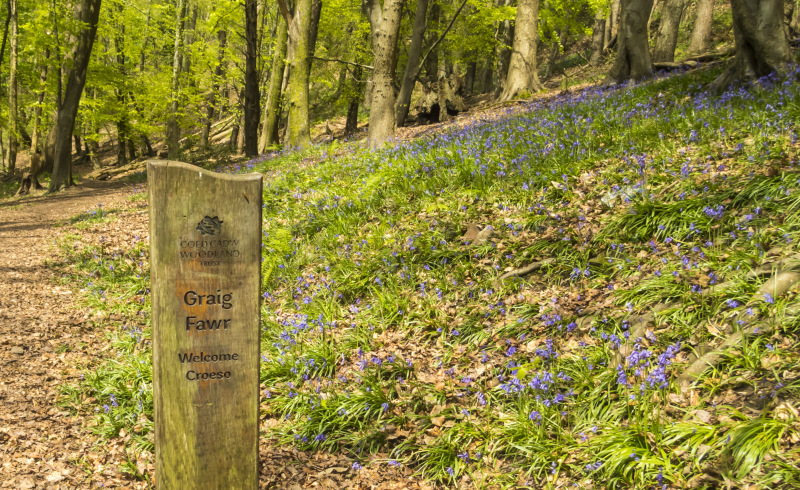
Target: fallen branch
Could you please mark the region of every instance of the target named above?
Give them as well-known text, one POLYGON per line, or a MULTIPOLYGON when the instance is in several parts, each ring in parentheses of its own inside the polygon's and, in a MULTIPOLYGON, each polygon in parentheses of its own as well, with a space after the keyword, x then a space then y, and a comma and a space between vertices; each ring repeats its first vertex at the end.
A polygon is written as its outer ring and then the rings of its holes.
POLYGON ((538 270, 545 266, 551 264, 556 260, 553 258, 549 258, 528 265, 524 267, 507 272, 500 276, 497 280, 500 281, 513 277, 522 277, 538 270))
MULTIPOLYGON (((759 317, 755 317, 749 320, 745 319, 742 330, 731 335, 719 346, 693 360, 690 364, 678 378, 681 385, 685 388, 709 367, 715 367, 721 360, 723 352, 727 349, 734 346, 747 336, 757 333, 771 333, 773 321, 763 320, 759 317)), ((792 270, 784 270, 776 273, 755 292, 748 304, 766 300, 764 294, 769 294, 774 298, 780 297, 795 285, 800 283, 800 273, 792 270)), ((788 308, 784 313, 793 316, 800 312, 800 304, 795 304, 788 308)))

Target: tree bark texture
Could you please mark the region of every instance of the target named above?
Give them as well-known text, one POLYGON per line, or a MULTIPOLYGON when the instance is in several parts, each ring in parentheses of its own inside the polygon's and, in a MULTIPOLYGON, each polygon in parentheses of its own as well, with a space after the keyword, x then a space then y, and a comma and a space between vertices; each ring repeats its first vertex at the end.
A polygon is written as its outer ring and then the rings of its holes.
MULTIPOLYGON (((509 20, 504 20, 498 25, 495 37, 497 42, 496 57, 497 61, 496 68, 496 75, 494 78, 497 83, 494 93, 495 98, 499 97, 506 85, 509 68, 513 42, 515 33, 514 34, 515 25, 509 20)), ((512 5, 511 0, 502 0, 497 4, 507 6, 512 5)))
POLYGON ((393 84, 394 67, 393 62, 393 55, 397 41, 398 26, 401 20, 401 16, 404 0, 384 0, 383 7, 378 0, 364 0, 371 29, 374 56, 373 83, 370 110, 370 115, 368 139, 371 148, 378 148, 393 135, 395 127, 395 96, 393 84))
POLYGON ((732 67, 715 81, 716 88, 724 89, 733 82, 757 79, 779 70, 792 60, 783 20, 783 0, 731 0, 735 46, 735 58, 732 67))
POLYGON ((678 38, 680 24, 687 5, 687 0, 666 0, 663 5, 660 24, 656 36, 652 59, 656 62, 670 62, 674 61, 674 55, 678 38))
POLYGON ((15 171, 16 160, 18 147, 18 110, 17 106, 18 84, 17 78, 18 58, 18 31, 17 0, 9 0, 8 4, 9 8, 10 29, 9 88, 8 94, 9 124, 8 156, 6 161, 7 173, 12 175, 15 171))
POLYGON ((609 74, 610 78, 619 83, 630 79, 639 80, 652 73, 652 63, 649 50, 647 30, 647 25, 653 4, 653 0, 622 0, 617 46, 617 53, 616 60, 609 74))
POLYGON ((287 145, 292 148, 305 148, 311 144, 309 122, 309 111, 308 88, 310 75, 308 59, 309 49, 309 30, 311 18, 311 0, 298 0, 295 9, 295 14, 288 28, 288 33, 291 50, 291 74, 288 87, 289 97, 289 116, 286 141, 287 145))
POLYGON ((59 191, 71 185, 71 139, 82 93, 86 80, 87 70, 97 29, 102 0, 82 0, 80 6, 77 10, 78 19, 86 25, 78 34, 73 57, 73 64, 68 77, 62 105, 57 116, 53 164, 53 171, 49 188, 50 192, 59 191))
POLYGON ((404 75, 397 102, 397 126, 403 126, 409 111, 411 98, 416 81, 416 78, 420 68, 420 61, 426 25, 426 17, 428 5, 428 0, 417 0, 417 4, 412 33, 411 44, 409 48, 407 64, 404 71, 404 75))
POLYGON ((595 14, 592 35, 592 53, 590 59, 590 64, 595 67, 600 65, 602 58, 605 43, 606 13, 603 9, 598 8, 595 14))
POLYGON ((245 24, 246 58, 244 98, 244 143, 243 152, 248 157, 255 157, 258 153, 258 129, 260 118, 260 107, 259 84, 257 69, 258 45, 258 21, 257 0, 245 0, 245 24))
POLYGON ((180 130, 178 122, 178 114, 180 98, 180 74, 182 66, 183 36, 183 25, 186 14, 188 0, 177 0, 176 12, 175 33, 173 56, 171 90, 172 88, 172 99, 166 129, 166 137, 168 149, 168 157, 172 160, 177 160, 180 152, 180 130))
POLYGON ((515 22, 514 41, 506 84, 499 100, 509 100, 523 92, 533 93, 543 88, 538 78, 536 61, 537 45, 539 40, 538 29, 539 0, 519 0, 515 22))
POLYGON ((706 51, 709 47, 711 39, 713 16, 714 0, 697 0, 696 17, 691 36, 689 51, 691 52, 698 53, 706 51))
POLYGON ((287 23, 284 17, 279 15, 278 21, 276 43, 273 55, 267 98, 265 110, 263 116, 263 120, 261 136, 259 142, 259 153, 263 153, 267 147, 278 144, 278 133, 281 110, 281 90, 287 47, 287 23))

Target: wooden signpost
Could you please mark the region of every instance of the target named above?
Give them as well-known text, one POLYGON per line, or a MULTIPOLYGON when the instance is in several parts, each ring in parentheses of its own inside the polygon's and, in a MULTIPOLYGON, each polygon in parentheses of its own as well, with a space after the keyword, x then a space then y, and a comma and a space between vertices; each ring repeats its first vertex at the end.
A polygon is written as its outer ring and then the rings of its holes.
POLYGON ((258 482, 258 410, 260 345, 260 288, 262 175, 258 174, 234 176, 214 173, 185 163, 169 161, 150 161, 148 165, 151 255, 156 487, 160 490, 223 489, 256 489, 258 482))

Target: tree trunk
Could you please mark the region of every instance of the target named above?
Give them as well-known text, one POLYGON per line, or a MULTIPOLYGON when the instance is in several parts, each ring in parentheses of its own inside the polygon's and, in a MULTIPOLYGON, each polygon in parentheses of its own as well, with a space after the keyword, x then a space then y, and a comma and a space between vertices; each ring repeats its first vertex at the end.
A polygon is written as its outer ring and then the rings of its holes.
POLYGON ((308 51, 308 57, 309 73, 313 64, 313 58, 315 54, 316 43, 319 29, 319 24, 323 2, 322 0, 312 0, 309 30, 308 51))
POLYGON ((680 24, 687 4, 686 0, 666 0, 663 4, 661 19, 657 34, 656 33, 655 47, 653 53, 653 61, 658 62, 670 62, 674 61, 674 54, 678 37, 680 24))
POLYGON ((600 65, 602 61, 603 50, 605 43, 606 14, 603 9, 598 8, 595 14, 594 21, 592 39, 592 53, 590 59, 590 65, 596 67, 600 65))
POLYGON ((465 71, 464 85, 465 97, 470 97, 473 92, 477 69, 477 61, 472 61, 468 63, 466 73, 465 71))
POLYGON ((18 35, 17 0, 9 0, 8 4, 9 8, 10 30, 10 50, 8 108, 9 112, 9 132, 8 155, 6 162, 7 170, 8 175, 15 173, 15 168, 18 146, 18 134, 17 91, 18 35))
POLYGON ((245 23, 246 59, 244 98, 244 155, 252 158, 258 154, 258 127, 260 119, 260 107, 259 82, 257 70, 258 44, 257 0, 245 0, 245 23))
POLYGON ((690 43, 689 51, 695 53, 705 52, 709 47, 711 39, 713 16, 714 0, 697 0, 697 12, 690 43))
POLYGON ((652 70, 652 64, 650 56, 647 31, 647 24, 652 8, 653 0, 622 0, 617 46, 617 54, 615 63, 608 76, 617 83, 621 83, 629 79, 639 80, 651 74, 652 70))
POLYGON ((538 39, 538 24, 539 0, 519 0, 515 22, 515 30, 514 41, 506 84, 502 94, 499 100, 510 100, 522 92, 532 93, 543 89, 537 75, 536 54, 538 39))
MULTIPOLYGON (((793 35, 796 36, 800 34, 800 0, 795 0, 795 2, 790 23, 790 29, 793 35)), ((709 26, 708 30, 710 31, 711 21, 709 21, 709 26)), ((713 0, 706 0, 710 2, 713 2, 713 0)), ((712 11, 713 9, 713 3, 712 5, 712 11)))
POLYGON ((117 19, 114 39, 116 51, 116 60, 120 76, 120 84, 124 86, 116 87, 118 106, 117 128, 118 140, 117 165, 122 166, 128 164, 127 153, 127 145, 130 138, 128 131, 127 102, 126 97, 127 90, 124 87, 127 78, 126 76, 124 46, 125 27, 124 22, 121 17, 123 10, 123 6, 122 2, 117 2, 117 11, 119 18, 117 19))
POLYGON ((188 0, 177 0, 174 44, 173 55, 171 91, 171 101, 166 130, 166 137, 168 149, 168 158, 175 160, 179 158, 180 150, 180 130, 178 122, 178 115, 180 96, 180 74, 182 66, 183 34, 183 29, 184 19, 186 15, 188 0))
POLYGON ((285 18, 279 15, 278 22, 278 26, 275 50, 273 56, 267 99, 258 151, 262 154, 267 147, 278 144, 278 132, 281 113, 281 89, 284 72, 284 66, 287 49, 287 24, 285 18))
POLYGON ((732 67, 720 76, 714 83, 715 88, 722 89, 737 81, 741 82, 757 79, 782 69, 792 58, 783 22, 783 0, 731 0, 735 46, 735 58, 732 67))
POLYGON ((311 144, 309 122, 309 108, 308 89, 310 76, 308 59, 309 51, 309 31, 311 16, 311 0, 297 0, 294 17, 288 27, 291 61, 291 74, 288 87, 289 97, 289 111, 286 144, 292 148, 305 148, 311 144))
POLYGON ((63 189, 71 185, 71 139, 82 93, 86 79, 86 74, 97 29, 101 5, 101 0, 82 0, 79 8, 76 12, 79 18, 77 19, 86 25, 78 35, 73 58, 73 66, 69 73, 62 106, 58 112, 56 127, 53 166, 53 171, 49 188, 49 192, 55 192, 63 189))
MULTIPOLYGON (((42 105, 44 101, 46 90, 47 75, 48 69, 47 63, 43 63, 41 67, 40 76, 40 90, 37 95, 37 102, 34 108, 34 123, 30 150, 32 154, 39 153, 39 138, 41 131, 41 121, 42 105)), ((45 50, 45 57, 49 59, 49 50, 45 50)))
POLYGON ((605 42, 604 50, 610 49, 611 46, 618 33, 619 16, 621 4, 620 4, 621 0, 612 0, 609 13, 606 27, 606 31, 604 36, 605 42))
POLYGON ((492 81, 493 75, 492 60, 487 60, 481 70, 479 78, 481 87, 481 94, 485 94, 491 92, 493 88, 492 81))
POLYGON ((222 79, 224 71, 223 66, 227 41, 227 31, 223 29, 217 32, 218 44, 218 55, 217 64, 214 70, 212 81, 212 88, 207 97, 207 102, 205 123, 201 133, 201 148, 208 148, 211 125, 215 116, 216 106, 220 88, 220 80, 222 79))
MULTIPOLYGON (((512 51, 512 46, 515 34, 515 24, 512 24, 510 20, 504 20, 497 28, 496 38, 498 45, 496 50, 497 66, 497 71, 495 79, 498 85, 495 89, 494 97, 497 98, 502 94, 506 86, 510 64, 512 51)), ((500 5, 508 6, 512 5, 511 0, 505 0, 497 3, 500 5)))
POLYGON ((420 61, 426 25, 426 17, 428 5, 428 0, 417 0, 417 4, 407 62, 402 83, 397 102, 397 126, 402 127, 408 114, 412 94, 420 68, 420 61))
POLYGON ((379 147, 393 135, 395 127, 395 97, 393 83, 394 67, 392 61, 397 38, 398 26, 401 20, 401 16, 404 0, 384 0, 383 8, 378 0, 364 0, 371 28, 374 57, 373 82, 370 113, 369 130, 368 138, 370 147, 374 149, 379 147))

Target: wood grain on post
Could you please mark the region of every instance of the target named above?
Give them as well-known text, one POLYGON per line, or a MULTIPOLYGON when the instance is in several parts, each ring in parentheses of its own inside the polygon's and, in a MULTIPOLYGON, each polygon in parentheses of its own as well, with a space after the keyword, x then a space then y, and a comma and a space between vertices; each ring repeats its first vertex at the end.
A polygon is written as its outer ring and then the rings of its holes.
POLYGON ((260 346, 260 285, 262 176, 258 174, 233 176, 214 173, 185 163, 170 161, 149 161, 148 167, 151 255, 156 486, 159 490, 218 489, 256 489, 258 482, 258 410, 260 346))

